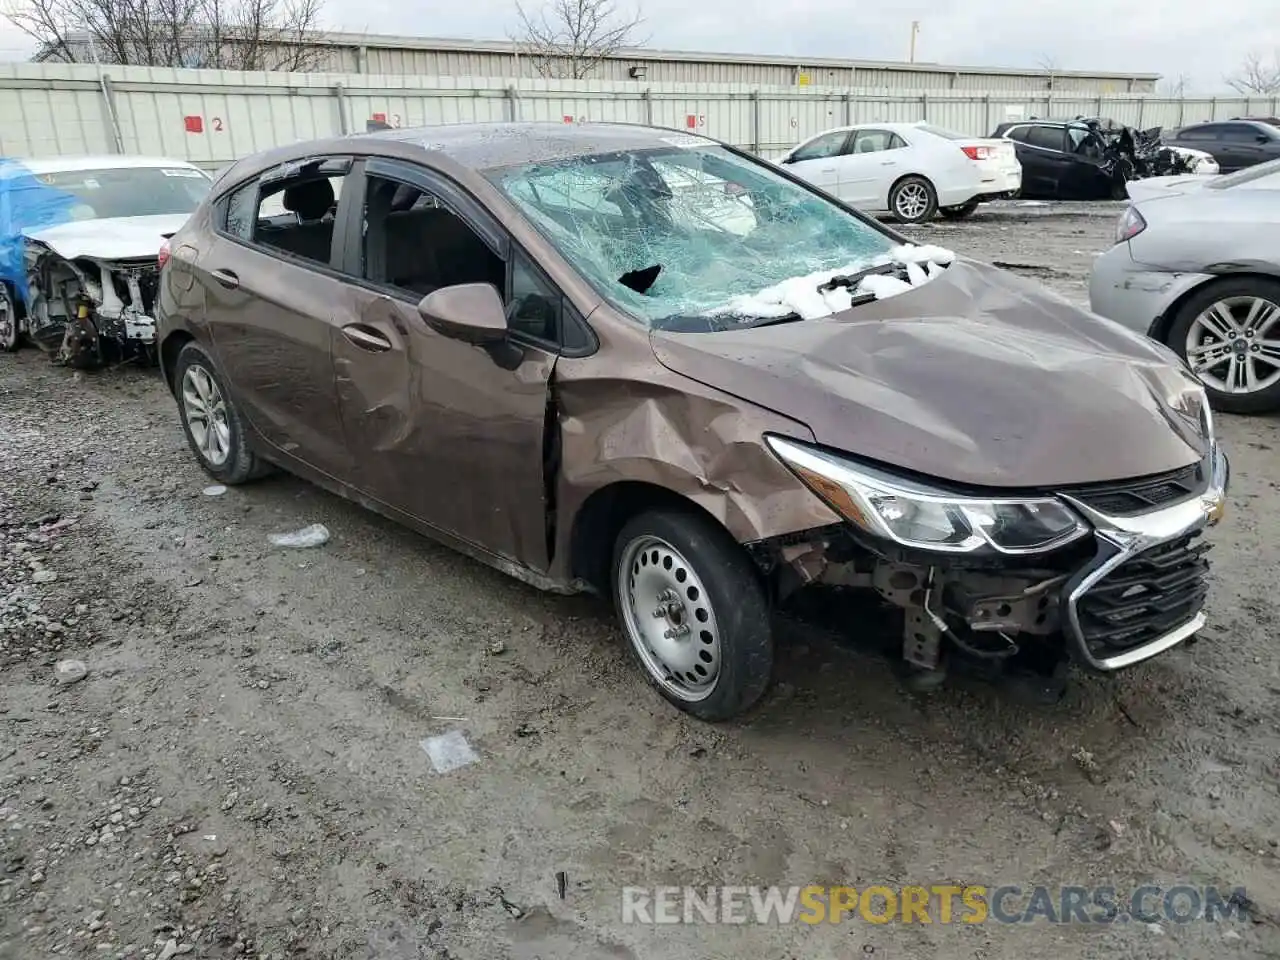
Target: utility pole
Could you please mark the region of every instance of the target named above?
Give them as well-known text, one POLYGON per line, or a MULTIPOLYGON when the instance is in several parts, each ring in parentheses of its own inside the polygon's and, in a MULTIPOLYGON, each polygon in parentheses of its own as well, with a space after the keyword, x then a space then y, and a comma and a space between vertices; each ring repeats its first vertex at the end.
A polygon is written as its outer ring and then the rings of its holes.
POLYGON ((914 19, 911 23, 911 27, 909 53, 909 62, 915 63, 916 38, 920 29, 920 22, 914 19))

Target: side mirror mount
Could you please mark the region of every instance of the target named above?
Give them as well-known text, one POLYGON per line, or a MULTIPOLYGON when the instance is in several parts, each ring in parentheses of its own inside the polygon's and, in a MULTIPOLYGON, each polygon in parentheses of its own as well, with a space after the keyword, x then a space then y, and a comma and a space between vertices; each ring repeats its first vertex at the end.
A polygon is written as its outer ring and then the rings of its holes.
POLYGON ((782 157, 778 162, 783 165, 788 165, 796 161, 793 154, 787 154, 782 157))
POLYGON ((475 345, 485 345, 504 340, 507 336, 507 320, 501 296, 496 287, 488 283, 467 283, 441 288, 425 296, 418 304, 418 312, 428 326, 445 336, 475 345))
POLYGON ((1271 142, 1271 138, 1264 134, 1258 134, 1256 137, 1257 142, 1265 144, 1271 142))

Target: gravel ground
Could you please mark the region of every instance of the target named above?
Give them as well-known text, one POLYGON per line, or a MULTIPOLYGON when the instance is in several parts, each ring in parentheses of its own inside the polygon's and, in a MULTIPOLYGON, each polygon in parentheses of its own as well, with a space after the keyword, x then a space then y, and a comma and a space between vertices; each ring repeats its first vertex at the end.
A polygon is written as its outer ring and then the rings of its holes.
MULTIPOLYGON (((982 686, 958 684, 921 698, 902 691, 885 665, 814 634, 784 633, 777 688, 744 723, 702 726, 661 703, 630 666, 609 613, 597 600, 548 597, 286 476, 212 495, 182 440, 174 404, 153 372, 127 369, 76 375, 29 351, 0 358, 0 957, 409 958, 591 960, 682 958, 1012 958, 1280 956, 1280 663, 1275 646, 1280 420, 1221 418, 1234 468, 1230 518, 1217 529, 1210 625, 1197 642, 1116 678, 1081 678, 1056 707, 1023 707, 982 686), (1134 887, 1144 883, 1245 887, 1248 918, 1216 923, 1013 924, 623 925, 620 887, 659 884, 958 884, 1134 887), (437 774, 419 742, 454 731, 464 735, 478 762, 437 774), (267 536, 318 522, 333 533, 327 545, 304 551, 270 546, 267 536)), ((969 222, 912 229, 912 234, 1034 275, 1081 301, 1090 259, 1108 244, 1115 206, 986 207, 969 222)))

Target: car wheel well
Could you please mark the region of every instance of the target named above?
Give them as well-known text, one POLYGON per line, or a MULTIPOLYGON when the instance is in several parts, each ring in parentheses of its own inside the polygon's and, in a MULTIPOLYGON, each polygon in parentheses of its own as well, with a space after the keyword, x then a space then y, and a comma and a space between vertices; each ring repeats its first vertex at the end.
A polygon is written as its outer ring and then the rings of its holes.
POLYGON ((1227 282, 1242 280, 1252 280, 1280 282, 1280 277, 1262 272, 1243 271, 1217 275, 1184 291, 1170 303, 1161 315, 1155 319, 1149 331, 1148 336, 1167 346, 1169 333, 1179 313, 1187 301, 1209 289, 1227 282))
POLYGON ((700 505, 664 487, 640 481, 621 481, 594 491, 576 513, 570 538, 570 563, 573 577, 589 584, 604 597, 610 593, 612 555, 616 538, 623 527, 630 519, 645 511, 664 507, 672 510, 701 513, 719 525, 719 520, 700 505))
POLYGON ((929 177, 919 173, 904 173, 893 181, 888 192, 888 197, 892 197, 894 190, 904 181, 910 179, 919 179, 925 182, 936 195, 937 190, 936 186, 929 177))
POLYGON ((178 356, 185 345, 196 339, 187 331, 177 330, 168 335, 161 344, 161 360, 166 382, 172 393, 175 389, 173 374, 178 356))

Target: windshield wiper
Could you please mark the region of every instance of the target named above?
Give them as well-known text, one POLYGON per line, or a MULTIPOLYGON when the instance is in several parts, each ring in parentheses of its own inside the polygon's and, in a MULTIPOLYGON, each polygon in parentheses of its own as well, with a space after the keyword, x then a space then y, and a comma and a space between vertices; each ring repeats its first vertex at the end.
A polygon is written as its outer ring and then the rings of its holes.
MULTIPOLYGON (((876 275, 892 275, 907 281, 907 272, 905 263, 891 262, 867 268, 851 274, 834 276, 817 287, 821 293, 843 287, 854 291, 862 280, 869 276, 876 275)), ((854 297, 855 305, 860 301, 861 297, 854 297)))

